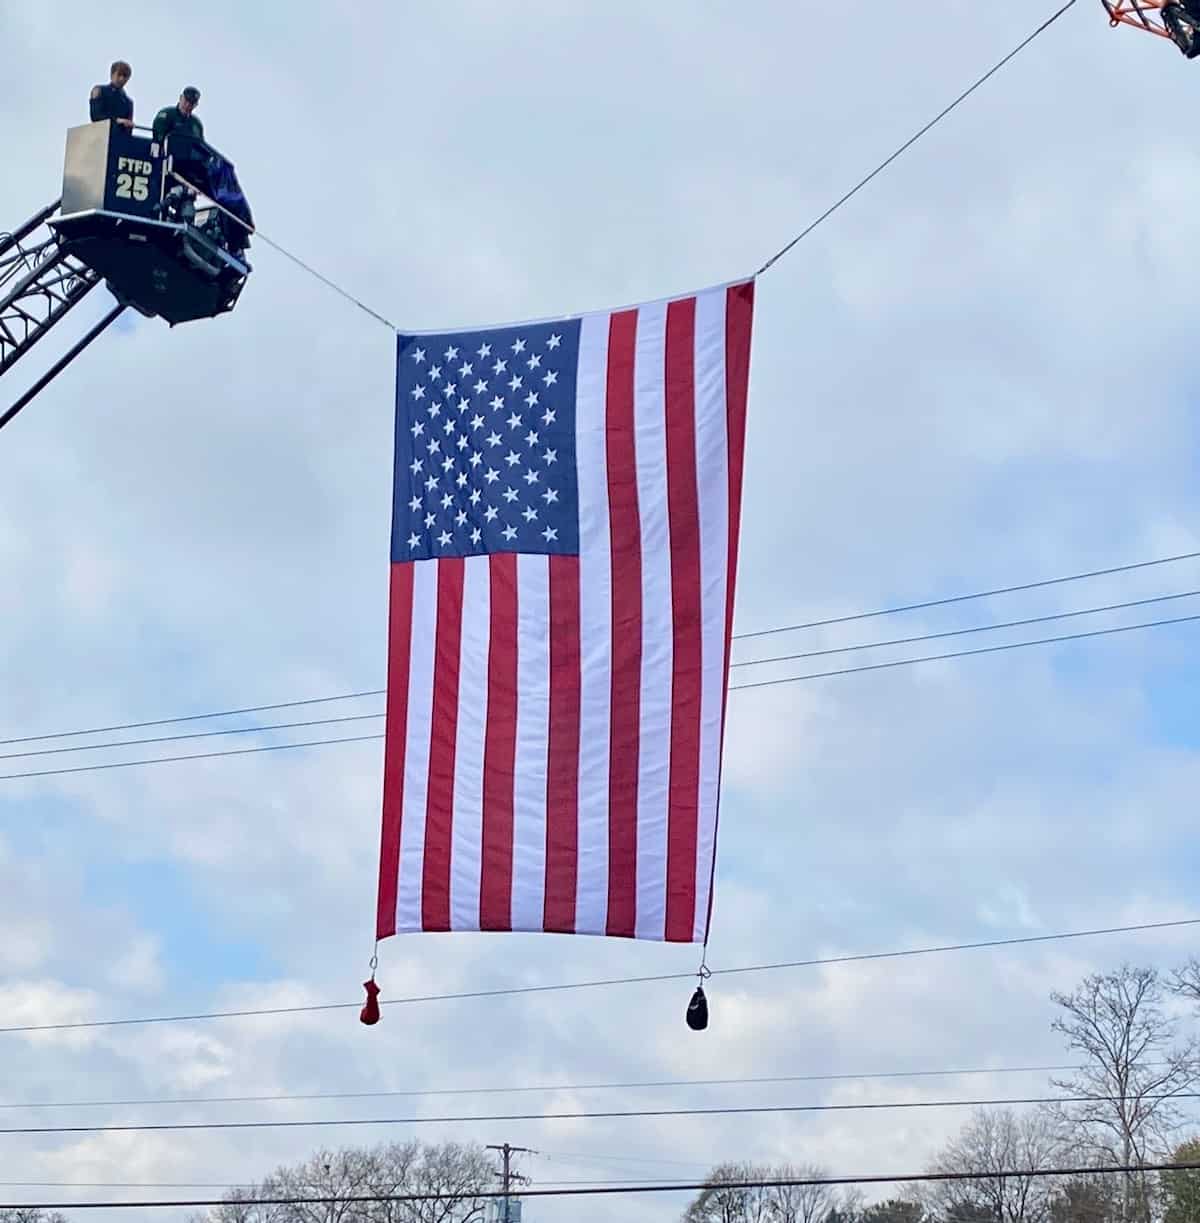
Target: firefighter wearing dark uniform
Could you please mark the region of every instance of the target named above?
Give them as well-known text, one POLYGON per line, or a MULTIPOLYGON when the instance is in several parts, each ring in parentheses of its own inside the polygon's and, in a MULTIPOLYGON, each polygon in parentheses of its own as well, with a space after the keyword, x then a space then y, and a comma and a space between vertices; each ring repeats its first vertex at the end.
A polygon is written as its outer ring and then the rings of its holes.
POLYGON ((155 116, 152 127, 154 140, 161 144, 166 142, 176 171, 194 187, 206 192, 208 184, 206 148, 203 144, 204 135, 202 123, 193 113, 200 97, 198 89, 189 85, 181 94, 177 104, 160 110, 155 116))
POLYGON ((175 132, 203 141, 203 126, 193 112, 199 101, 200 93, 195 87, 189 86, 182 92, 176 105, 163 108, 157 113, 153 122, 153 138, 160 143, 175 132))
MULTIPOLYGON (((253 219, 231 164, 205 143, 202 122, 193 114, 200 97, 199 90, 190 85, 183 90, 177 105, 160 110, 153 121, 153 138, 161 144, 166 141, 166 151, 171 155, 173 171, 192 188, 213 200, 244 222, 241 226, 235 221, 220 219, 216 222, 224 234, 227 247, 236 254, 240 254, 250 242, 246 232, 253 229, 253 219)), ((174 198, 178 203, 187 190, 180 185, 172 189, 167 198, 168 203, 174 198)))
POLYGON ((114 121, 125 127, 133 127, 134 102, 125 92, 125 86, 131 76, 131 66, 124 61, 115 61, 110 67, 110 84, 98 85, 91 90, 89 101, 90 105, 90 117, 93 122, 108 120, 114 121))

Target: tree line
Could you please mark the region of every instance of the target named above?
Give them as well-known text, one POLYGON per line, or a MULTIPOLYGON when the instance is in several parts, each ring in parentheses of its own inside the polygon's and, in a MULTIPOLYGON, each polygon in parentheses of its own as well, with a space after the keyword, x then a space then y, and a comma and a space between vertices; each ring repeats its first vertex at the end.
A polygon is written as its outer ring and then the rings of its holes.
MULTIPOLYGON (((961 1178, 905 1185, 883 1200, 868 1202, 860 1189, 817 1184, 738 1187, 738 1181, 820 1180, 827 1172, 803 1158, 775 1166, 730 1162, 718 1163, 681 1216, 682 1223, 1200 1223, 1200 1171, 1105 1173, 1101 1170, 1153 1163, 1200 1163, 1200 1135, 1180 1141, 1188 1115, 1186 1105, 1200 1080, 1200 1045, 1182 1034, 1176 999, 1200 1006, 1200 960, 1193 959, 1169 975, 1134 965, 1085 977, 1072 992, 1051 994, 1055 1010, 1052 1027, 1079 1062, 1073 1074, 1050 1080, 1058 1095, 1054 1103, 1016 1112, 1008 1108, 977 1109, 925 1169, 961 1178), (1089 1172, 1033 1178, 1007 1176, 1003 1173, 1046 1168, 1086 1168, 1089 1172)), ((278 1169, 259 1182, 230 1192, 221 1205, 194 1217, 191 1223, 484 1223, 497 1185, 496 1168, 482 1145, 409 1142, 319 1151, 300 1163, 278 1169), (321 1204, 251 1205, 255 1198, 322 1198, 321 1204), (436 1195, 435 1201, 395 1201, 404 1195, 436 1195)), ((26 1210, 0 1211, 0 1223, 69 1223, 62 1215, 26 1210)), ((561 1206, 544 1203, 538 1215, 564 1217, 561 1206)))
POLYGON ((978 1172, 981 1176, 910 1184, 882 1201, 865 1205, 861 1193, 827 1186, 733 1188, 731 1181, 818 1179, 829 1174, 814 1164, 771 1166, 721 1164, 683 1214, 684 1223, 1200 1223, 1200 1171, 1104 1173, 1100 1170, 1156 1163, 1200 1163, 1200 1136, 1180 1141, 1200 1073, 1200 1049, 1194 1039, 1182 1036, 1176 998, 1200 1006, 1200 961, 1194 959, 1165 977, 1154 969, 1126 965, 1110 973, 1088 975, 1072 992, 1051 994, 1055 1010, 1052 1027, 1079 1062, 1073 1074, 1050 1081, 1059 1099, 1018 1113, 1009 1108, 979 1108, 924 1170, 956 1177, 978 1172), (1081 1174, 1027 1178, 1002 1175, 1007 1172, 1057 1168, 1095 1169, 1081 1174))

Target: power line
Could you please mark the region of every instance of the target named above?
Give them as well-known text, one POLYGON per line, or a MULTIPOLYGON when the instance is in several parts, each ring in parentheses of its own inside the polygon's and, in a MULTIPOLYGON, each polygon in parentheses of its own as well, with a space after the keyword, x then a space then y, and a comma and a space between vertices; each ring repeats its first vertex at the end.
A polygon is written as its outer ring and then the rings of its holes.
MULTIPOLYGON (((1200 1170, 1198 1162, 1163 1162, 1107 1166, 1070 1166, 898 1174, 877 1174, 808 1178, 760 1178, 736 1180, 634 1184, 557 1189, 528 1189, 520 1195, 525 1198, 547 1198, 621 1195, 625 1194, 698 1192, 717 1186, 729 1189, 744 1189, 944 1182, 1003 1179, 1030 1179, 1200 1170)), ((471 1201, 500 1200, 503 1192, 485 1191, 456 1196, 441 1194, 357 1194, 266 1197, 237 1196, 239 1206, 308 1205, 383 1203, 453 1202, 468 1197, 471 1201)), ((0 1210, 71 1210, 137 1208, 195 1208, 227 1205, 226 1199, 196 1199, 192 1200, 49 1202, 0 1204, 0 1210)))
POLYGON ((1003 630, 1105 613, 1200 596, 1200 589, 1177 593, 1022 619, 875 642, 862 643, 786 655, 769 656, 765 658, 731 663, 731 669, 787 662, 872 649, 919 643, 966 635, 1003 630))
POLYGON ((204 720, 209 720, 318 704, 333 703, 369 697, 386 695, 386 689, 378 689, 262 705, 127 723, 62 732, 0 739, 1 746, 110 733, 204 720))
MULTIPOLYGON (((0 1188, 149 1188, 160 1189, 206 1188, 236 1191, 247 1182, 232 1180, 213 1182, 89 1182, 67 1181, 0 1181, 0 1188)), ((546 1187, 582 1185, 661 1184, 662 1178, 556 1179, 538 1182, 546 1187)), ((696 1161, 691 1167, 706 1167, 706 1161, 696 1161)), ((523 1192, 513 1196, 525 1196, 523 1192)), ((972 1220, 963 1223, 977 1223, 972 1220)))
MULTIPOLYGON (((779 655, 733 663, 733 669, 797 661, 812 658, 920 643, 959 636, 1002 630, 1110 612, 1200 596, 1200 589, 1017 620, 875 642, 862 643, 785 655, 779 655)), ((309 720, 121 740, 78 746, 63 746, 0 754, 0 760, 20 759, 196 740, 201 739, 343 724, 381 718, 386 714, 380 712, 309 720)), ((172 757, 167 759, 188 759, 197 757, 172 757)))
POLYGON ((987 590, 883 608, 875 610, 822 619, 735 635, 734 640, 743 640, 847 623, 952 605, 964 602, 1044 588, 1107 576, 1111 576, 1200 558, 1200 550, 1161 558, 991 589, 987 590))
MULTIPOLYGON (((730 685, 729 691, 734 692, 915 665, 922 663, 990 654, 1050 644, 1075 641, 1200 621, 1200 614, 1070 634, 1053 636, 1026 641, 864 665, 806 674, 730 685)), ((209 759, 341 744, 383 740, 384 734, 375 734, 314 740, 246 748, 29 771, 0 775, 0 781, 31 779, 159 764, 209 759)))
MULTIPOLYGON (((733 635, 733 641, 739 641, 835 625, 951 605, 1013 593, 1017 593, 1106 576, 1116 575, 1200 558, 1198 551, 947 597, 733 635)), ((248 706, 66 731, 0 739, 0 746, 12 746, 27 743, 111 733, 303 707, 386 695, 386 689, 356 691, 328 696, 248 706)))
MULTIPOLYGON (((666 1080, 478 1087, 308 1093, 287 1093, 100 1100, 0 1102, 0 1111, 25 1110, 179 1106, 227 1104, 503 1095, 622 1090, 628 1091, 787 1084, 980 1076, 997 1074, 1062 1073, 1085 1069, 1077 1064, 988 1067, 860 1073, 801 1074, 680 1080, 666 1080)), ((1140 1065, 1151 1066, 1159 1063, 1147 1062, 1140 1065)))
POLYGON ((0 774, 0 781, 54 776, 117 769, 147 765, 253 754, 341 744, 383 740, 383 734, 372 734, 274 745, 163 757, 159 757, 26 772, 13 774, 0 774))
MULTIPOLYGON (((214 1182, 88 1182, 44 1181, 0 1181, 0 1187, 102 1188, 198 1188, 239 1189, 249 1184, 243 1178, 230 1178, 214 1182)), ((545 1161, 579 1168, 583 1162, 607 1165, 625 1163, 681 1167, 690 1169, 711 1167, 711 1161, 704 1159, 686 1161, 637 1156, 589 1155, 539 1151, 531 1153, 545 1161)), ((580 1183, 591 1184, 615 1184, 620 1183, 651 1184, 662 1183, 663 1176, 649 1178, 617 1178, 580 1180, 576 1181, 560 1178, 543 1179, 539 1183, 544 1186, 580 1183)))
MULTIPOLYGON (((711 976, 716 977, 897 959, 973 950, 979 950, 1200 926, 1199 917, 1040 935, 1030 935, 884 952, 864 953, 712 969, 711 976)), ((322 1004, 105 1020, 74 1021, 0 1027, 0 1034, 77 1030, 165 1023, 268 1016, 362 1009, 361 1002, 322 1004)), ((381 1007, 530 995, 638 984, 659 983, 695 979, 695 972, 682 972, 541 985, 517 986, 380 1000, 381 1007)))
MULTIPOLYGON (((675 1117, 700 1117, 900 1111, 1107 1102, 1117 1102, 1121 1097, 1098 1095, 912 1101, 866 1102, 831 1104, 722 1106, 706 1107, 594 1111, 573 1111, 486 1115, 446 1115, 379 1118, 356 1118, 139 1123, 60 1126, 0 1127, 0 1135, 26 1135, 216 1131, 241 1130, 448 1124, 461 1124, 648 1119, 675 1117)), ((1199 1099, 1200 1092, 1175 1092, 1141 1096, 1142 1101, 1199 1099)))
POLYGON ((385 716, 382 712, 259 726, 252 726, 125 740, 79 746, 71 746, 1 754, 0 760, 37 757, 57 754, 104 750, 233 735, 265 733, 282 730, 341 724, 377 719, 385 716))
POLYGON ((888 669, 928 662, 954 659, 1003 652, 1035 646, 1109 636, 1139 630, 1200 621, 1200 614, 1109 628, 1043 638, 1033 640, 864 665, 834 670, 733 685, 728 688, 731 692, 888 669))
MULTIPOLYGON (((11 1188, 147 1188, 164 1189, 203 1188, 236 1190, 242 1182, 232 1181, 204 1182, 77 1182, 55 1181, 0 1181, 0 1187, 11 1188)), ((27 1207, 19 1207, 16 1209, 30 1209, 27 1207)), ((11 1209, 1 1206, 0 1209, 11 1209)))
POLYGON ((60 754, 70 754, 89 751, 110 750, 129 747, 177 742, 224 736, 265 733, 291 729, 336 725, 382 718, 386 714, 379 712, 259 726, 236 727, 213 731, 193 732, 179 734, 122 740, 77 746, 38 749, 12 753, 0 754, 0 760, 21 759, 60 754))
POLYGON ((762 275, 850 200, 1011 61, 1074 6, 1076 0, 1069 0, 1063 6, 985 73, 844 195, 764 263, 756 272, 756 276, 762 275))

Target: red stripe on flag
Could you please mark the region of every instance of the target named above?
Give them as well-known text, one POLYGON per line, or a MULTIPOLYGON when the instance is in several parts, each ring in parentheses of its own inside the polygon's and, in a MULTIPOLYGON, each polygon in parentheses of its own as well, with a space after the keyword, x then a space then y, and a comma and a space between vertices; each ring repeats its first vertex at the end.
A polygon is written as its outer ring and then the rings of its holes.
POLYGON ((383 810, 376 938, 381 939, 395 934, 404 793, 404 776, 406 756, 413 599, 413 565, 395 563, 391 568, 389 628, 389 653, 385 734, 383 810))
POLYGON ((450 930, 450 877, 461 638, 465 565, 461 558, 438 560, 437 620, 434 665, 433 698, 424 851, 424 867, 422 897, 422 926, 424 930, 441 931, 450 930))
POLYGON ((636 468, 634 390, 637 311, 615 313, 610 320, 607 382, 606 431, 611 567, 611 659, 609 817, 609 861, 607 935, 633 937, 636 929, 640 704, 642 653, 642 579, 641 536, 636 468))
POLYGON ((549 559, 549 596, 550 698, 547 773, 545 890, 543 929, 548 932, 574 933, 575 925, 578 864, 578 804, 581 701, 580 584, 578 558, 553 554, 549 559))
POLYGON ((672 302, 667 310, 665 377, 667 484, 670 536, 673 621, 673 654, 665 938, 669 941, 691 941, 694 935, 696 862, 698 832, 700 732, 702 676, 701 571, 696 455, 694 367, 695 298, 672 302))
POLYGON ((513 856, 514 781, 517 709, 517 557, 509 553, 490 558, 490 629, 487 713, 483 781, 483 809, 480 929, 503 932, 511 929, 513 856))
MULTIPOLYGON (((726 350, 725 359, 726 389, 728 496, 728 536, 724 691, 721 728, 722 762, 728 698, 728 688, 740 529, 744 451, 755 282, 751 281, 728 288, 726 298, 726 350)), ((705 942, 711 925, 716 857, 716 837, 719 830, 719 808, 714 830, 714 851, 705 929, 705 942)))
POLYGON ((728 514, 729 537, 727 560, 727 581, 725 687, 727 699, 740 529, 749 368, 755 281, 733 286, 727 291, 726 312, 726 359, 727 462, 729 483, 728 514))

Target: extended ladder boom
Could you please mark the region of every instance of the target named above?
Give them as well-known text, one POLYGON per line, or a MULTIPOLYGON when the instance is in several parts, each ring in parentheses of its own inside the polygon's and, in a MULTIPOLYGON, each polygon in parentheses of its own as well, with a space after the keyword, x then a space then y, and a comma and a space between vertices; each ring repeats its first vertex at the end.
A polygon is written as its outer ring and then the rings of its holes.
POLYGON ((246 259, 247 232, 253 229, 251 214, 231 163, 208 146, 193 141, 180 155, 194 176, 191 188, 181 183, 170 141, 158 142, 144 129, 127 130, 106 120, 73 127, 67 133, 62 195, 10 233, 0 233, 0 377, 27 353, 102 281, 117 302, 6 410, 0 410, 1 429, 131 306, 146 318, 161 317, 170 325, 215 317, 233 310, 251 269, 246 259))
POLYGON ((0 376, 24 355, 100 282, 100 275, 62 250, 57 236, 46 222, 59 210, 59 200, 41 210, 10 234, 0 235, 0 376))

